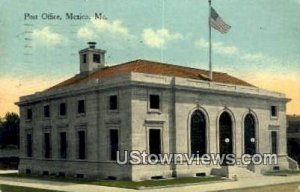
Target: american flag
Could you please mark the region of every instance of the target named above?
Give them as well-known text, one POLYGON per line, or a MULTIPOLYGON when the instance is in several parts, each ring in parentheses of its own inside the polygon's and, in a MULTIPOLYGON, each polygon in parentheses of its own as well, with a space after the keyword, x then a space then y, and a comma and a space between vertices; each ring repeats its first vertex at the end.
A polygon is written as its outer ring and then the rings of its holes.
POLYGON ((210 24, 210 26, 222 33, 227 33, 231 27, 230 25, 226 24, 218 14, 213 7, 211 7, 210 24))

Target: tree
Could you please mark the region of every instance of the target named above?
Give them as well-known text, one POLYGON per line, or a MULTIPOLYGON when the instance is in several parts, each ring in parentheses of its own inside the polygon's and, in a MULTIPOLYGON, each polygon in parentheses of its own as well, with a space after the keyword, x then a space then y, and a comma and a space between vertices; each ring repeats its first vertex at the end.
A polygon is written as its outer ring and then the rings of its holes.
POLYGON ((17 114, 13 112, 7 112, 5 116, 0 124, 0 144, 4 147, 6 147, 8 145, 15 145, 19 146, 19 126, 20 120, 18 114, 17 114))

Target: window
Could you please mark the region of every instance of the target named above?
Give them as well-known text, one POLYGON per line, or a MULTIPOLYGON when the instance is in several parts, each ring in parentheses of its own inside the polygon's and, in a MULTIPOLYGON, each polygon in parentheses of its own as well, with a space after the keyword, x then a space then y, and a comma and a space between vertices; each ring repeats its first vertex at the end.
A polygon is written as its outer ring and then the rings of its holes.
POLYGON ((93 62, 98 63, 100 63, 100 55, 98 54, 93 54, 93 62))
POLYGON ((156 95, 152 94, 148 97, 150 97, 150 109, 160 109, 160 99, 159 95, 156 95))
POLYGON ((87 61, 87 56, 88 55, 84 54, 82 56, 83 63, 86 63, 87 61))
POLYGON ((32 109, 30 108, 31 109, 27 109, 26 116, 27 121, 28 120, 32 120, 32 109))
POLYGON ((67 157, 67 141, 66 132, 61 132, 60 135, 60 158, 62 159, 66 159, 67 157))
POLYGON ((66 105, 66 103, 61 103, 59 107, 59 112, 60 116, 66 116, 67 112, 66 105))
POLYGON ((199 110, 196 110, 193 114, 191 118, 191 130, 190 134, 191 146, 191 154, 198 154, 201 156, 206 153, 206 122, 204 114, 199 110))
POLYGON ((51 156, 51 138, 50 133, 44 133, 44 157, 46 158, 50 158, 51 156))
POLYGON ((50 116, 50 107, 51 106, 47 105, 45 106, 44 107, 44 117, 49 118, 50 116))
POLYGON ((117 95, 113 95, 109 97, 109 106, 110 110, 117 110, 118 108, 118 96, 117 95))
POLYGON ((271 116, 273 117, 277 117, 277 107, 275 106, 271 106, 271 116))
POLYGON ((272 154, 277 154, 278 153, 278 149, 277 136, 277 132, 276 131, 272 131, 271 134, 271 150, 272 154))
POLYGON ((150 129, 149 132, 149 153, 152 154, 158 155, 161 154, 161 136, 160 129, 150 129))
POLYGON ((118 148, 118 130, 110 130, 110 160, 116 160, 118 148))
POLYGON ((81 159, 85 159, 86 157, 86 144, 85 131, 78 131, 78 158, 81 159))
POLYGON ((27 157, 32 157, 32 134, 27 134, 26 137, 26 149, 27 157))
POLYGON ((78 113, 81 114, 85 113, 85 101, 83 100, 79 100, 78 103, 78 113))

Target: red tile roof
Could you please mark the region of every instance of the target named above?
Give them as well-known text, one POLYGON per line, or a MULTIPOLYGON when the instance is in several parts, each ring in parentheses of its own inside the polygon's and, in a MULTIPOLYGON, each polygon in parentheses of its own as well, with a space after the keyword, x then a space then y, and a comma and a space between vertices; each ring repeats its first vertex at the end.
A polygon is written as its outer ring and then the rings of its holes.
MULTIPOLYGON (((151 74, 168 76, 172 76, 193 79, 204 80, 208 80, 207 78, 209 75, 209 71, 193 68, 175 65, 156 62, 152 61, 142 60, 136 60, 121 64, 103 68, 96 71, 87 76, 83 76, 77 75, 58 84, 46 90, 52 90, 58 88, 64 87, 93 79, 100 79, 107 78, 115 76, 132 72, 151 74)), ((230 84, 255 87, 254 86, 244 81, 224 73, 217 72, 213 72, 213 81, 216 82, 230 84)))

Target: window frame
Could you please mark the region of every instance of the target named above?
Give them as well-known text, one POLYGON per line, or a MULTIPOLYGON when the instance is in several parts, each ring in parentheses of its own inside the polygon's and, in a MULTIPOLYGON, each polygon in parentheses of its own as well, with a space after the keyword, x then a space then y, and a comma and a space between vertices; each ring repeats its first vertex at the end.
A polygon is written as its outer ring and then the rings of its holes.
POLYGON ((51 159, 52 157, 52 137, 51 132, 43 132, 43 158, 46 159, 51 159), (46 134, 50 135, 49 136, 49 147, 47 151, 46 145, 47 147, 46 142, 46 134), (49 151, 49 155, 48 153, 49 151))
POLYGON ((61 117, 66 117, 68 115, 67 104, 66 102, 60 102, 58 106, 58 115, 61 117), (63 103, 65 107, 65 114, 62 115, 61 112, 61 107, 63 103))
POLYGON ((93 55, 93 63, 95 63, 100 64, 101 62, 101 55, 96 53, 93 53, 92 57, 93 55), (97 61, 96 62, 96 60, 97 60, 97 61))
POLYGON ((46 119, 50 119, 51 117, 51 109, 50 104, 45 104, 43 107, 43 118, 46 119), (48 107, 48 116, 46 116, 46 110, 48 107))
POLYGON ((112 128, 108 129, 108 141, 109 139, 108 143, 109 149, 108 160, 111 161, 116 161, 117 159, 117 151, 119 151, 120 147, 120 133, 119 129, 115 128, 112 128), (116 131, 117 133, 117 145, 116 149, 117 148, 116 152, 115 156, 116 154, 116 159, 112 159, 112 151, 113 153, 112 148, 111 133, 112 131, 116 131))
POLYGON ((82 63, 86 64, 87 62, 87 54, 85 53, 86 54, 82 54, 82 63))
POLYGON ((77 159, 83 161, 87 160, 87 131, 84 129, 78 129, 76 133, 77 141, 77 149, 76 153, 77 151, 76 157, 77 159), (80 150, 81 152, 80 148, 81 150, 80 143, 80 139, 79 132, 84 132, 84 157, 81 157, 80 153, 81 154, 80 150))
POLYGON ((77 102, 77 106, 76 104, 77 108, 77 115, 82 116, 84 116, 85 115, 87 110, 86 105, 86 99, 85 99, 81 98, 83 99, 78 99, 77 102), (80 110, 79 111, 80 107, 80 102, 83 101, 83 112, 79 112, 80 110))
POLYGON ((150 130, 159 130, 160 132, 160 154, 163 154, 164 152, 163 137, 163 129, 162 127, 150 126, 148 126, 146 132, 147 130, 146 136, 147 148, 146 150, 149 155, 150 155, 150 130))
POLYGON ((163 106, 163 103, 162 94, 160 90, 149 90, 147 94, 147 105, 148 113, 157 113, 161 114, 163 106), (151 107, 151 102, 150 104, 151 100, 150 102, 151 98, 150 100, 151 95, 157 95, 159 98, 159 107, 158 109, 152 108, 151 107))
POLYGON ((33 158, 33 134, 31 130, 30 132, 26 132, 26 143, 25 141, 26 149, 26 157, 29 158, 33 158), (28 136, 30 135, 31 141, 29 146, 28 137, 28 136), (29 147, 30 146, 30 156, 29 153, 29 147))
POLYGON ((111 112, 118 112, 119 110, 119 94, 112 94, 108 96, 108 110, 111 112), (116 108, 112 109, 111 107, 112 105, 111 104, 112 100, 110 100, 114 97, 116 97, 116 108))
POLYGON ((33 117, 33 108, 27 108, 26 111, 26 119, 24 120, 28 121, 32 121, 33 117), (29 115, 29 111, 32 111, 30 112, 31 114, 30 119, 29 117, 28 113, 29 115))
POLYGON ((68 158, 68 136, 67 131, 63 130, 61 132, 60 130, 58 135, 59 139, 59 152, 58 154, 60 159, 64 160, 68 158), (62 157, 62 142, 61 137, 62 139, 61 134, 64 133, 65 133, 65 140, 66 138, 65 145, 65 157, 62 157))
POLYGON ((270 110, 269 108, 270 112, 270 115, 271 119, 278 119, 279 113, 278 115, 279 111, 278 106, 276 105, 271 105, 270 110), (273 115, 273 107, 275 110, 275 115, 273 115))

